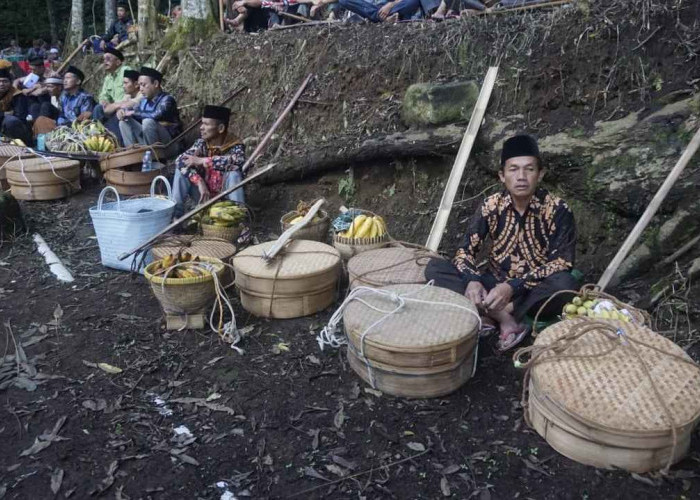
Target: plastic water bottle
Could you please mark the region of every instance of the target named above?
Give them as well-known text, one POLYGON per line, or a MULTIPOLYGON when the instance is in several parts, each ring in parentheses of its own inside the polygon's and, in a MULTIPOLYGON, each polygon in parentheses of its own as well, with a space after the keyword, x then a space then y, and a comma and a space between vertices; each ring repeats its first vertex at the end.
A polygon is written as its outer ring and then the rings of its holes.
POLYGON ((142 166, 142 172, 147 172, 152 170, 153 169, 152 160, 152 155, 150 150, 147 150, 143 157, 142 166))
POLYGON ((37 150, 41 151, 45 151, 45 140, 46 134, 39 134, 38 133, 36 142, 37 144, 37 150))

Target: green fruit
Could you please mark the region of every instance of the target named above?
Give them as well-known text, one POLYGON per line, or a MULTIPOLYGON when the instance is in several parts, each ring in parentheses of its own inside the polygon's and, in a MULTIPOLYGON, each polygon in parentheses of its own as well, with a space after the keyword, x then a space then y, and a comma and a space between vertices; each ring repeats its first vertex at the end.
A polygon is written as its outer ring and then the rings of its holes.
POLYGON ((577 306, 581 306, 583 303, 583 299, 582 301, 581 297, 576 296, 572 301, 573 305, 577 306))
POLYGON ((596 317, 596 313, 591 309, 588 309, 587 312, 588 317, 596 317))
POLYGON ((587 310, 585 307, 581 306, 582 307, 578 307, 577 312, 578 315, 581 316, 586 316, 587 314, 587 310))
POLYGON ((604 310, 600 312, 600 317, 604 319, 610 319, 611 317, 610 312, 606 311, 608 310, 604 310))
POLYGON ((593 301, 592 300, 588 300, 583 303, 583 307, 584 307, 587 309, 592 309, 595 305, 593 301))
POLYGON ((570 314, 574 315, 577 314, 578 310, 577 306, 573 304, 567 304, 564 309, 564 311, 566 314, 570 314))

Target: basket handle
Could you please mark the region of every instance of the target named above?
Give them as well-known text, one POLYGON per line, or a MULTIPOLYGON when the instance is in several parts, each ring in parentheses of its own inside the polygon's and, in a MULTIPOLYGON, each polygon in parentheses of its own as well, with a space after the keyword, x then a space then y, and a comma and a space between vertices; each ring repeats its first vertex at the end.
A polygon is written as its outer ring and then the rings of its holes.
POLYGON ((103 201, 105 196, 108 191, 113 191, 116 196, 117 206, 117 210, 120 211, 120 197, 118 192, 114 187, 110 186, 106 186, 101 192, 98 199, 98 210, 102 211, 102 207, 103 201))
POLYGON ((155 198, 155 187, 158 180, 161 180, 164 184, 166 188, 167 194, 167 198, 173 202, 171 185, 166 177, 159 175, 153 179, 150 189, 150 196, 155 198))

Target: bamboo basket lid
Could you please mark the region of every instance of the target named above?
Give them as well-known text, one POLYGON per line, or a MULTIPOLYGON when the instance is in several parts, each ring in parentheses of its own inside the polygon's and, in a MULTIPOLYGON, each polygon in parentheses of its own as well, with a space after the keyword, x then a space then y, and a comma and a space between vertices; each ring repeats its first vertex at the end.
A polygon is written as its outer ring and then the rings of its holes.
POLYGON ((406 302, 403 308, 394 314, 385 313, 396 309, 397 303, 387 294, 368 294, 360 296, 362 300, 353 300, 348 304, 343 315, 343 320, 348 338, 358 349, 362 334, 375 323, 385 317, 385 319, 369 330, 364 340, 366 345, 389 350, 399 350, 405 352, 429 352, 476 339, 478 326, 478 313, 475 306, 464 296, 444 288, 430 286, 409 284, 392 286, 381 289, 382 292, 392 292, 405 298, 406 302), (415 302, 410 299, 416 299, 423 302, 415 302))
POLYGON ((180 251, 186 251, 194 256, 209 257, 226 261, 235 254, 236 248, 233 244, 223 239, 197 236, 197 237, 184 238, 182 237, 170 238, 158 244, 152 248, 153 256, 158 259, 162 258, 170 254, 176 254, 180 251))
POLYGON ((11 172, 38 173, 66 170, 77 168, 80 166, 80 162, 76 160, 64 159, 53 157, 36 157, 24 158, 7 162, 6 169, 11 172))
POLYGON ((362 285, 376 287, 381 287, 398 284, 425 284, 427 281, 425 277, 425 267, 430 259, 440 256, 426 249, 396 247, 394 248, 383 248, 366 251, 351 258, 347 265, 351 288, 362 285))
MULTIPOLYGON (((16 156, 29 157, 33 157, 35 155, 27 151, 27 149, 23 147, 12 145, 0 145, 0 161, 5 161, 9 158, 16 156)), ((0 166, 2 165, 0 162, 0 166)))
POLYGON ((263 252, 275 245, 274 240, 247 248, 236 255, 233 259, 233 264, 237 273, 242 273, 251 277, 257 278, 279 280, 294 280, 326 273, 336 268, 341 261, 339 252, 335 248, 320 242, 305 240, 291 240, 281 253, 274 259, 268 262, 262 258, 263 252))
MULTIPOLYGON (((536 393, 586 425, 618 433, 633 434, 648 434, 669 433, 672 426, 676 428, 693 425, 700 419, 700 371, 697 366, 688 364, 656 351, 652 348, 692 361, 682 349, 668 339, 643 326, 614 320, 599 320, 621 330, 629 338, 634 339, 633 348, 607 336, 599 330, 580 336, 559 358, 547 351, 532 368, 531 381, 536 393), (650 381, 650 376, 674 421, 669 423, 667 415, 650 381), (578 359, 571 356, 589 356, 578 359)), ((558 323, 542 331, 535 340, 534 347, 549 344, 570 332, 571 326, 588 321, 574 319, 558 323)))

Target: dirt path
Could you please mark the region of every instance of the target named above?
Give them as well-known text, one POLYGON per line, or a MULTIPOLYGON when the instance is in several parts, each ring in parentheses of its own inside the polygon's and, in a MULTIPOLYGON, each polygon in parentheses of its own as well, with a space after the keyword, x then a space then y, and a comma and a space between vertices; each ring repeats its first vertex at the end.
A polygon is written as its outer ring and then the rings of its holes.
MULTIPOLYGON (((77 277, 73 285, 58 285, 28 237, 0 247, 0 348, 13 354, 15 342, 23 344, 28 363, 44 376, 33 391, 12 387, 0 393, 0 498, 53 498, 52 483, 60 498, 221 498, 227 489, 238 498, 442 498, 697 498, 700 482, 697 477, 700 447, 696 431, 689 457, 678 465, 669 477, 605 471, 579 465, 555 453, 539 436, 524 427, 519 399, 521 374, 507 357, 494 356, 489 341, 483 341, 476 377, 449 397, 425 401, 398 399, 370 390, 349 368, 342 351, 319 351, 315 335, 333 311, 298 320, 268 321, 252 317, 237 306, 238 322, 247 331, 241 356, 205 332, 167 332, 162 329, 159 306, 142 278, 101 268, 87 208, 96 197, 96 187, 65 202, 23 204, 29 219, 77 277), (91 364, 105 361, 124 372, 110 375, 91 364), (338 479, 358 474, 340 483, 338 479)), ((258 226, 272 228, 276 213, 258 226)))

